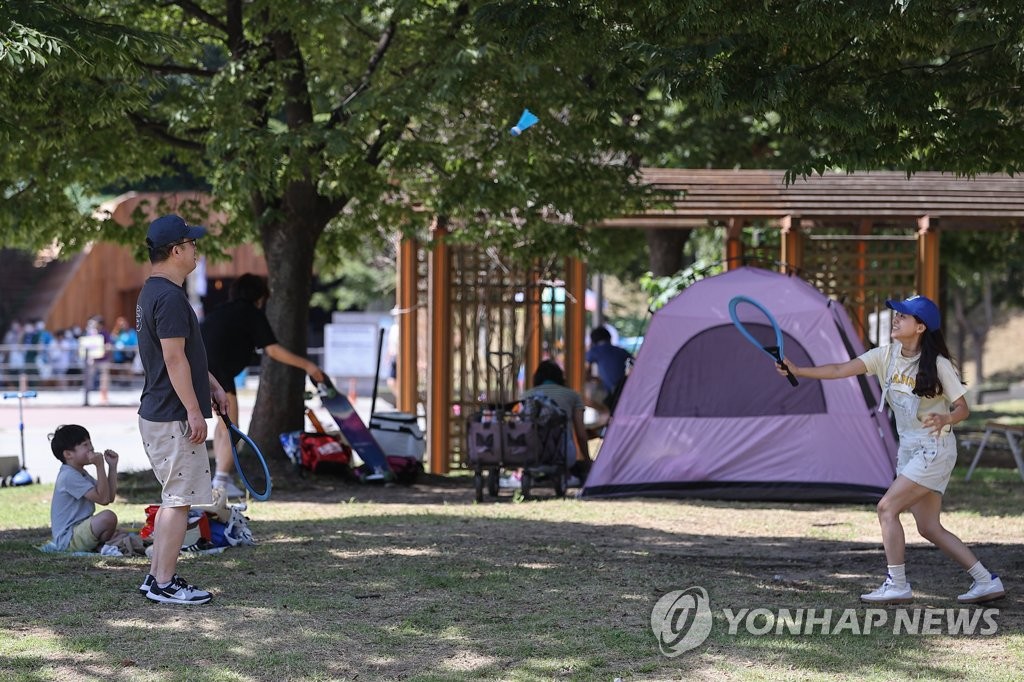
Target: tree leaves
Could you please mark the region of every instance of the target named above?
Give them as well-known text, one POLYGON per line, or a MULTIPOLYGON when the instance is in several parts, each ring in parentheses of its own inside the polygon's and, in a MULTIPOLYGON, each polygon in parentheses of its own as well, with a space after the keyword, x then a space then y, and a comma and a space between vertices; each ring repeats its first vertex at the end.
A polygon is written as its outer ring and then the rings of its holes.
POLYGON ((549 247, 588 253, 586 225, 644 202, 634 176, 639 165, 787 166, 794 176, 835 168, 947 169, 962 174, 1017 170, 1024 129, 1020 124, 1023 9, 1006 0, 971 9, 955 3, 714 2, 413 2, 384 5, 248 3, 230 15, 192 3, 151 4, 124 0, 75 13, 51 3, 6 3, 0 19, 26 28, 16 49, 44 60, 31 72, 3 71, 0 136, 9 144, 0 160, 4 188, 0 225, 37 245, 60 236, 76 204, 59 197, 73 185, 79 198, 164 173, 169 158, 208 183, 231 219, 222 241, 256 239, 261 221, 279 219, 272 202, 297 183, 309 183, 333 208, 322 234, 333 251, 390 229, 423 234, 430 214, 451 216, 466 239, 496 239, 525 257, 549 247), (517 140, 506 131, 525 105, 542 120, 517 140))

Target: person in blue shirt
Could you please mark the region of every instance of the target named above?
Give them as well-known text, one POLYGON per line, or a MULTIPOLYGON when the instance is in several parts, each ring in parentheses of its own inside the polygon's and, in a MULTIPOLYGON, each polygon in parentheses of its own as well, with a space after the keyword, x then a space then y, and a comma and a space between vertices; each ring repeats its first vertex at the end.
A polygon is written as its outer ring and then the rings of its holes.
POLYGON ((587 372, 588 376, 593 376, 595 367, 599 379, 606 396, 602 402, 609 410, 613 409, 625 377, 628 364, 633 360, 633 356, 626 350, 612 344, 610 332, 604 326, 593 329, 590 335, 591 345, 586 354, 585 358, 588 364, 587 372))
POLYGON ((124 363, 131 363, 135 356, 135 350, 138 345, 138 336, 136 330, 128 324, 126 318, 122 317, 118 317, 115 322, 114 328, 111 336, 114 348, 113 357, 113 362, 117 364, 124 363))

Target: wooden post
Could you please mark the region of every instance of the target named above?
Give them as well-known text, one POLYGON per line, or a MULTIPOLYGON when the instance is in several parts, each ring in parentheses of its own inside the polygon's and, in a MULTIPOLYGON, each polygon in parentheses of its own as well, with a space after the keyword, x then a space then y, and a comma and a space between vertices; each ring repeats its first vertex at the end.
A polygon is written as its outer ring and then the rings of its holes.
POLYGON ((541 287, 538 282, 539 276, 534 271, 530 276, 530 285, 527 289, 525 305, 526 323, 525 354, 524 358, 525 368, 526 386, 530 385, 530 378, 540 362, 543 351, 543 316, 541 312, 541 287))
POLYGON ((727 222, 727 229, 725 249, 725 270, 733 270, 743 265, 744 252, 744 248, 742 240, 742 228, 743 224, 741 220, 737 218, 730 218, 727 222))
MULTIPOLYGON (((869 326, 869 313, 875 311, 867 309, 867 298, 866 294, 868 278, 868 242, 862 239, 857 241, 857 271, 855 277, 855 289, 853 293, 852 310, 854 318, 859 321, 857 328, 863 342, 868 343, 869 326)), ((858 236, 869 236, 873 230, 873 220, 864 217, 858 225, 858 236)), ((871 344, 877 340, 870 340, 871 344)))
POLYGON ((927 214, 918 219, 917 293, 927 297, 938 304, 939 300, 939 241, 938 226, 933 223, 927 214))
POLYGON ((786 215, 780 221, 781 240, 780 247, 780 272, 787 274, 791 272, 797 272, 803 267, 803 235, 800 228, 800 216, 786 215))
POLYGON ((565 370, 567 386, 582 393, 584 380, 585 364, 584 360, 585 348, 585 335, 586 268, 584 262, 574 258, 568 258, 566 264, 565 295, 565 370))
POLYGON ((417 261, 418 243, 414 238, 403 238, 399 245, 398 256, 398 302, 399 346, 397 362, 398 403, 397 407, 399 411, 416 414, 419 400, 418 364, 418 350, 417 346, 418 324, 417 292, 418 288, 418 265, 417 261))
POLYGON ((447 220, 437 218, 433 228, 433 247, 430 258, 429 290, 430 310, 429 324, 430 358, 428 373, 428 405, 429 473, 446 474, 450 468, 450 434, 449 430, 451 386, 451 321, 449 296, 451 285, 450 256, 445 238, 447 231, 447 220))

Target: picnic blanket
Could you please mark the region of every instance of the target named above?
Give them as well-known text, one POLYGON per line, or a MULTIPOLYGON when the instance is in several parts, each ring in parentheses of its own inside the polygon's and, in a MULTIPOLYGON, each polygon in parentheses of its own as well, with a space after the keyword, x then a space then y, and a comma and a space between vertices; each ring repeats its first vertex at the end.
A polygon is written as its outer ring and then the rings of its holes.
POLYGON ((146 556, 146 547, 138 533, 126 533, 116 543, 103 545, 98 552, 72 552, 60 548, 51 540, 38 548, 43 553, 60 553, 72 556, 99 556, 115 557, 146 556))

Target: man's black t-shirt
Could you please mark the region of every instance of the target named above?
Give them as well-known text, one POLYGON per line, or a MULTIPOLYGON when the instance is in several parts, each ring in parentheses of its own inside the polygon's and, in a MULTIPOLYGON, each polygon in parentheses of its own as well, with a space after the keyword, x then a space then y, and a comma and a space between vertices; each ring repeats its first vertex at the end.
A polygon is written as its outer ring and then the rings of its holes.
POLYGON ((278 343, 264 312, 246 299, 236 299, 220 306, 208 313, 201 325, 201 329, 209 364, 209 370, 227 392, 235 393, 234 377, 251 364, 255 350, 278 343))
POLYGON ((161 339, 181 338, 185 340, 184 351, 190 367, 192 384, 204 417, 211 418, 210 382, 207 373, 207 360, 196 315, 190 304, 184 288, 161 276, 151 276, 146 281, 139 296, 136 312, 136 327, 144 373, 144 383, 138 415, 149 421, 158 422, 181 421, 187 419, 187 412, 171 383, 164 359, 161 339))

